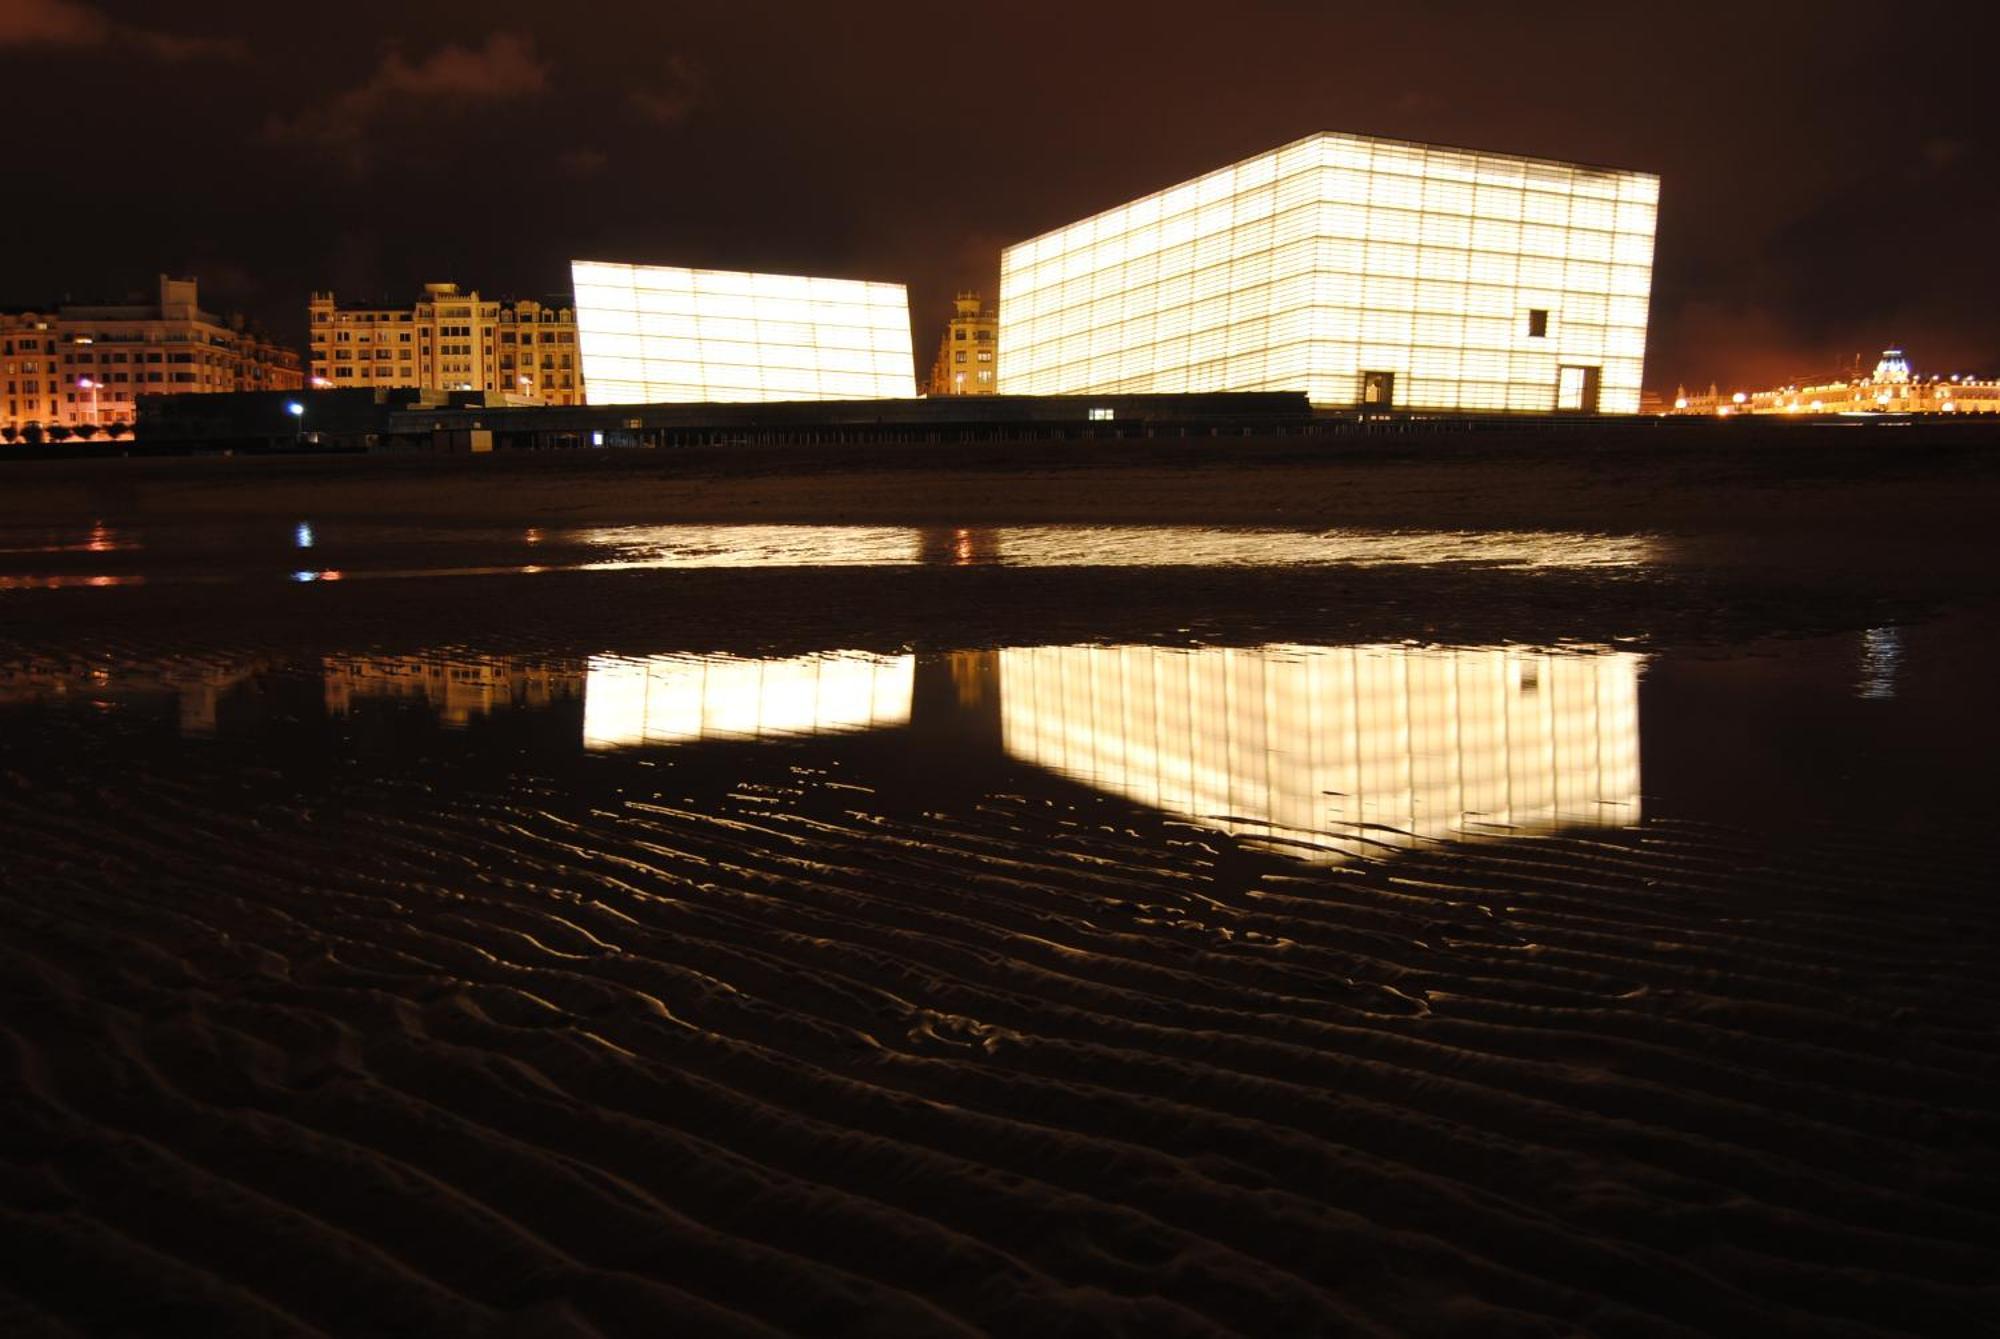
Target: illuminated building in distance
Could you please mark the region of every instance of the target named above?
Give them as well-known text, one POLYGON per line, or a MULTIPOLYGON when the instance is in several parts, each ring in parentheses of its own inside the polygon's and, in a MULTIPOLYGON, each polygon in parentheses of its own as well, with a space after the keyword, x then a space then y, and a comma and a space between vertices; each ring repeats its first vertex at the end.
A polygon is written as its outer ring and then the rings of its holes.
POLYGON ((59 435, 89 437, 125 429, 136 421, 136 399, 141 395, 298 390, 305 380, 297 352, 277 345, 238 319, 214 314, 201 308, 196 280, 160 277, 156 303, 64 304, 48 312, 0 312, 0 431, 12 440, 60 429, 59 435))
POLYGON ((998 318, 976 292, 961 292, 954 298, 954 313, 945 330, 926 391, 931 396, 986 395, 997 394, 997 360, 998 318))
POLYGON ((1665 413, 1696 416, 1775 415, 1959 415, 2000 413, 2000 378, 1962 374, 1922 376, 1913 372, 1907 356, 1902 349, 1887 349, 1866 375, 1857 368, 1847 376, 1808 378, 1783 386, 1764 390, 1724 392, 1712 384, 1705 393, 1679 388, 1665 413))
POLYGON ((426 284, 422 298, 408 307, 341 305, 332 291, 313 293, 309 307, 311 383, 315 389, 414 388, 442 391, 481 391, 519 398, 525 402, 564 405, 585 403, 574 311, 533 301, 496 301, 448 283, 426 284))
POLYGON ((916 390, 907 290, 902 284, 580 261, 572 263, 582 360, 593 405, 896 399, 914 399, 916 390))
POLYGON ((1320 133, 1004 249, 1001 266, 999 387, 1003 394, 1048 395, 1303 390, 1316 406, 1403 410, 1637 413, 1645 355, 1659 184, 1651 174, 1338 133, 1320 133))

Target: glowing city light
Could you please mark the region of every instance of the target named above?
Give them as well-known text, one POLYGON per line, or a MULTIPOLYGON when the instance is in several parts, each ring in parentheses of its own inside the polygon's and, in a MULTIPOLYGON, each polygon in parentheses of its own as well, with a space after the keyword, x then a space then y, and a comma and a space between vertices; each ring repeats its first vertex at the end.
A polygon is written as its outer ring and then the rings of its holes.
POLYGON ((572 264, 580 350, 590 404, 810 401, 914 397, 916 386, 907 293, 902 284, 578 261, 572 264))
POLYGON ((306 411, 304 404, 298 401, 289 401, 286 406, 287 413, 296 418, 302 418, 306 411))
POLYGON ((302 522, 297 525, 295 532, 295 547, 302 549, 309 549, 315 546, 315 534, 309 523, 302 522))

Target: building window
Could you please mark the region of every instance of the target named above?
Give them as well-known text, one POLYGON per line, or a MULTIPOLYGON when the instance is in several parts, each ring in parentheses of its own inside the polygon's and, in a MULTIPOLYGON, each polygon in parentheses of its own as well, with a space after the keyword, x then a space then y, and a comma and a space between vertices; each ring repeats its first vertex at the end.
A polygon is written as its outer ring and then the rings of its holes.
POLYGON ((1546 309, 1530 309, 1528 313, 1528 333, 1530 338, 1546 338, 1548 334, 1550 312, 1546 309))

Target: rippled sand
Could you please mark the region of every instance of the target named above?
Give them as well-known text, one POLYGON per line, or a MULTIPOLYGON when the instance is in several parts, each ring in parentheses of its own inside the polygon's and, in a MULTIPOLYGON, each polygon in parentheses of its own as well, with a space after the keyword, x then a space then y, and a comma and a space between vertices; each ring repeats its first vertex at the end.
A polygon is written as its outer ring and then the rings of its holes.
MULTIPOLYGON (((1979 570, 1929 573, 1923 551, 1805 565, 1608 530, 1487 544, 1470 534, 1336 536, 1338 557, 1292 559, 1283 534, 1201 530, 1162 565, 1130 534, 905 530, 881 540, 911 563, 658 563, 686 540, 646 527, 532 540, 564 561, 522 573, 525 535, 316 530, 209 539, 157 519, 1 546, 0 573, 65 577, 0 595, 0 1332, 34 1335, 1839 1335, 1980 1333, 2000 1311, 2000 915, 1991 847, 1994 619, 1979 570), (471 551, 511 574, 443 576, 471 551)), ((755 542, 709 534, 706 557, 755 542)))
POLYGON ((745 748, 720 774, 597 756, 563 777, 440 757, 419 770, 354 763, 329 778, 287 776, 281 757, 220 749, 107 774, 82 739, 72 764, 1 794, 11 1145, 4 1236, 19 1316, 58 1313, 92 1333, 538 1333, 1966 1333, 1995 1303, 1994 933, 1988 862, 1859 831, 1791 851, 1715 826, 1653 822, 1635 833, 1426 848, 1318 870, 1089 792, 953 794, 919 807, 871 787, 866 762, 745 748))

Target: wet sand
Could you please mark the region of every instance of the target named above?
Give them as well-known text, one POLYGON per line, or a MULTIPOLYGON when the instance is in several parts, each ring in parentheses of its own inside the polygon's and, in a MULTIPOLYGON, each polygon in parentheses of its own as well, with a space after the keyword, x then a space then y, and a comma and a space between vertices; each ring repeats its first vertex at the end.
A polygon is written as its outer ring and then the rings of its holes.
POLYGON ((16 1319, 62 1318, 84 1334, 1970 1334, 1995 1304, 1995 914, 1988 857, 1857 828, 1791 847, 1712 823, 1654 822, 1640 832, 1429 848, 1318 870, 1082 789, 934 787, 917 803, 864 755, 749 747, 699 768, 605 757, 562 775, 442 752, 413 772, 362 759, 316 777, 282 749, 220 747, 150 764, 77 732, 65 761, 3 791, 9 1205, 0 1222, 16 1319))
POLYGON ((1567 530, 1761 536, 1841 532, 1858 541, 1913 535, 1984 543, 2000 488, 2000 422, 1895 429, 1780 426, 1645 428, 1397 436, 963 444, 751 445, 462 457, 253 458, 11 462, 0 476, 0 522, 307 517, 550 526, 663 522, 866 523, 940 525, 1172 523, 1567 530))
POLYGON ((503 524, 835 517, 952 528, 980 518, 1271 520, 1280 505, 1331 523, 1569 528, 1665 536, 1661 560, 1633 568, 1517 570, 1457 562, 1354 567, 898 568, 597 572, 295 584, 283 580, 0 592, 0 1159, 0 1331, 57 1335, 1457 1335, 1974 1334, 2000 1313, 2000 911, 1990 839, 1994 598, 1987 552, 1994 469, 1965 443, 1862 459, 1544 458, 1517 441, 1422 461, 1401 446, 1350 460, 1149 458, 1086 476, 1029 454, 954 476, 875 456, 809 478, 689 459, 111 462, 0 474, 6 522, 192 518, 369 516, 503 524), (408 705, 328 715, 319 678, 273 669, 357 653, 563 666, 606 654, 905 651, 1114 642, 1167 646, 1596 644, 1663 657, 1645 728, 1663 759, 1639 825, 1398 843, 1355 860, 1316 861, 1026 765, 902 732, 594 753, 578 748, 583 703, 514 704, 457 730, 408 705), (1907 697, 1862 733, 1847 673, 1861 628, 1911 627, 1907 697), (147 673, 223 683, 223 725, 195 738, 127 707, 118 685, 147 673), (1787 678, 1788 648, 1828 646, 1825 702, 1787 678))

